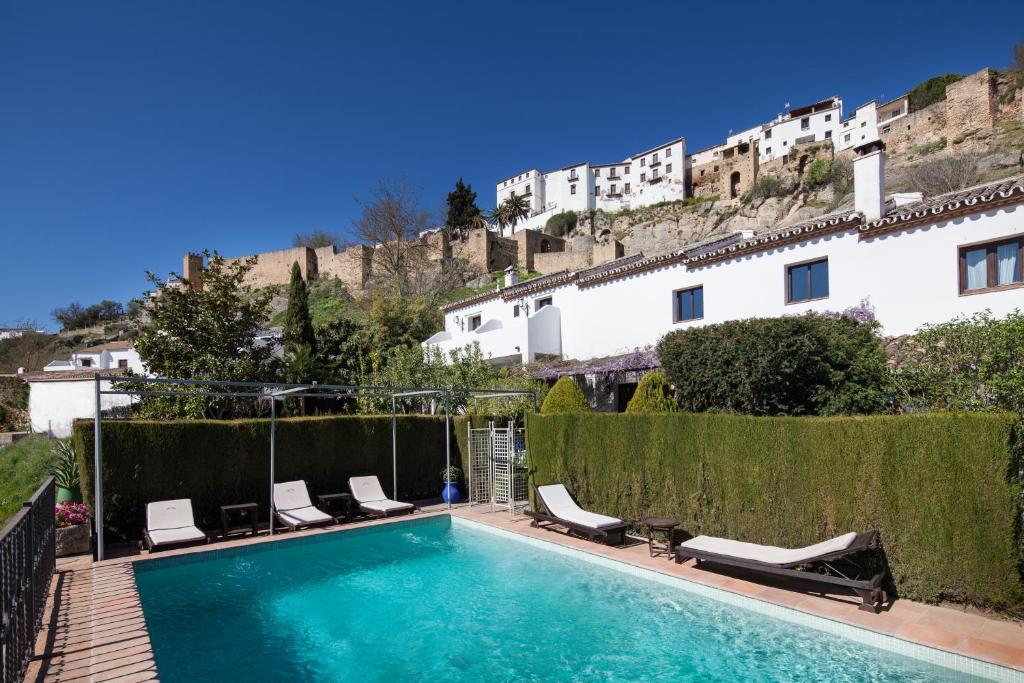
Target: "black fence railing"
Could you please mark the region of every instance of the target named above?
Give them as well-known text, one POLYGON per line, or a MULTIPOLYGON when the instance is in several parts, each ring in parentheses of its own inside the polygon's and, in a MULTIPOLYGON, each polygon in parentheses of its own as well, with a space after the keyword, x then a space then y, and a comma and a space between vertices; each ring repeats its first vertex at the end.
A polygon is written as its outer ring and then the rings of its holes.
POLYGON ((32 657, 36 636, 40 628, 50 583, 55 570, 55 482, 50 476, 14 516, 0 534, 0 646, 3 650, 0 665, 0 683, 21 683, 32 657))

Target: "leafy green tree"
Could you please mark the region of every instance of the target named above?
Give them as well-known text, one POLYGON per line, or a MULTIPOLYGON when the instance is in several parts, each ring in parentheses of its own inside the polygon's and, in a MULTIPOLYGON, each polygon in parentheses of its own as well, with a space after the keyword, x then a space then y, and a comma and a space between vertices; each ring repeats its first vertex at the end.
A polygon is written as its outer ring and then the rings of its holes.
POLYGON ((332 383, 353 385, 359 383, 359 376, 368 353, 364 328, 352 319, 338 317, 327 321, 315 327, 316 345, 316 354, 320 365, 325 373, 324 380, 332 383))
MULTIPOLYGON (((270 291, 252 291, 244 283, 246 275, 256 263, 255 258, 229 263, 215 251, 209 258, 201 289, 165 283, 156 275, 147 272, 147 277, 155 288, 144 303, 149 316, 136 320, 134 345, 149 373, 166 378, 238 381, 268 381, 274 377, 275 371, 271 347, 257 343, 256 336, 269 317, 270 291)), ((188 397, 142 397, 141 410, 143 416, 157 418, 220 418, 254 414, 264 408, 249 399, 188 397)))
POLYGON ((425 296, 400 296, 387 291, 377 291, 372 296, 367 317, 365 333, 370 347, 380 352, 399 346, 413 347, 429 337, 443 325, 435 300, 425 296))
POLYGON ((576 228, 578 221, 578 217, 575 211, 564 211, 550 217, 546 223, 543 232, 546 234, 558 237, 563 237, 569 234, 576 228))
POLYGON ((582 391, 576 383, 569 376, 562 376, 556 382, 547 395, 541 407, 540 413, 590 413, 591 409, 582 391))
POLYGON ((288 301, 283 333, 283 341, 286 349, 292 349, 300 345, 304 345, 308 347, 311 353, 315 353, 315 339, 309 307, 308 289, 304 280, 298 263, 294 261, 291 272, 288 301))
POLYGON ((512 192, 509 197, 496 207, 490 216, 499 227, 499 232, 503 237, 505 227, 509 227, 513 230, 520 221, 529 217, 529 205, 525 198, 512 192))
POLYGON ((988 311, 936 325, 927 326, 903 341, 897 354, 896 384, 900 391, 900 399, 905 410, 1015 411, 1024 416, 1024 313, 1018 310, 1001 319, 996 318, 988 311))
POLYGON ((877 413, 891 409, 892 388, 884 348, 876 333, 877 325, 867 316, 862 323, 850 315, 809 313, 805 315, 742 320, 671 332, 659 340, 658 351, 666 377, 674 385, 681 408, 689 412, 721 411, 755 415, 823 415, 877 413))
POLYGON ((673 413, 679 410, 670 385, 663 372, 653 371, 644 375, 638 385, 636 392, 629 402, 626 409, 626 413, 673 413))
POLYGON ((472 190, 472 186, 464 184, 463 179, 459 178, 455 185, 455 189, 447 195, 447 208, 448 206, 446 225, 454 237, 459 237, 478 225, 482 213, 476 202, 477 194, 472 190))

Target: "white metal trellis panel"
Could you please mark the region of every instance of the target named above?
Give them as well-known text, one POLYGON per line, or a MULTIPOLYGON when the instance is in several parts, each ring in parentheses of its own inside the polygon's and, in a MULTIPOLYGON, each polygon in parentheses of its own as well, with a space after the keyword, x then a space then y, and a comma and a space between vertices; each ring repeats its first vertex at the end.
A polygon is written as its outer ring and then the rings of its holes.
POLYGON ((526 455, 525 432, 523 428, 517 429, 510 425, 509 429, 512 435, 512 498, 510 512, 514 513, 517 508, 525 508, 528 504, 528 471, 526 455))
POLYGON ((493 501, 496 506, 506 507, 510 506, 512 499, 512 445, 511 430, 507 428, 492 428, 491 434, 492 457, 494 486, 493 490, 493 501))
POLYGON ((469 427, 470 470, 469 475, 469 501, 470 505, 478 503, 493 504, 492 495, 491 436, 491 427, 474 429, 469 427))

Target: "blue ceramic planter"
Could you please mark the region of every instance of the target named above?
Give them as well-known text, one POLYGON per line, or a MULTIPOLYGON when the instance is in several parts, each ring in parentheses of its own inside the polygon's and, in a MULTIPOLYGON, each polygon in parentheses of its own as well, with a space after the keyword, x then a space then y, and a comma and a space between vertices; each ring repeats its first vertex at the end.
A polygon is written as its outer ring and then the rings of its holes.
POLYGON ((447 482, 442 490, 441 497, 446 504, 450 504, 458 502, 460 495, 459 489, 456 483, 452 482, 447 482))

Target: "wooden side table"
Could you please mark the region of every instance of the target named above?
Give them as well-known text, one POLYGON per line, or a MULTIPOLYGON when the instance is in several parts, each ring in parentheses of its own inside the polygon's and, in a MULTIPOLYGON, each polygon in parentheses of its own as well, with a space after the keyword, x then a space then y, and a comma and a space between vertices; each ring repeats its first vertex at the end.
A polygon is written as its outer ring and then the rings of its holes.
POLYGON ((242 503, 242 504, 221 505, 222 533, 222 538, 226 539, 235 534, 243 536, 251 532, 253 536, 258 535, 258 503, 242 503), (232 515, 237 515, 240 521, 248 519, 247 523, 231 526, 232 515))
POLYGON ((342 519, 349 521, 352 514, 352 496, 348 493, 337 493, 333 494, 317 495, 318 507, 327 514, 331 515, 339 523, 342 519), (335 511, 343 513, 339 515, 334 515, 335 511))
POLYGON ((670 560, 674 537, 674 528, 679 525, 679 521, 673 518, 661 517, 649 517, 641 520, 641 525, 645 526, 649 547, 649 553, 651 557, 655 557, 664 553, 670 560), (666 538, 664 543, 655 537, 657 533, 664 533, 666 538))

